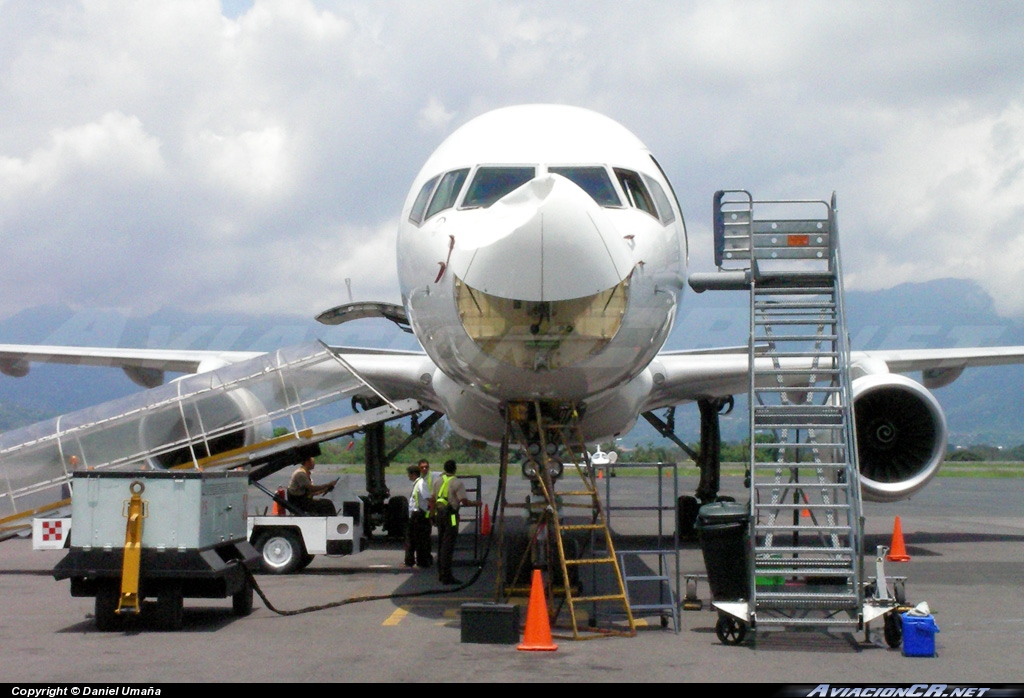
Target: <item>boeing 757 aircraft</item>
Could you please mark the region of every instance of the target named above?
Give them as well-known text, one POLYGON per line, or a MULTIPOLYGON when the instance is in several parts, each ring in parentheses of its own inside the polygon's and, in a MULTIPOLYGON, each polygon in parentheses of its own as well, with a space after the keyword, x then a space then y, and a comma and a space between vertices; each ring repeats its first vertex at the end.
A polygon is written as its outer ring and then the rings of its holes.
MULTIPOLYGON (((327 310, 318 319, 331 325, 369 316, 388 318, 416 335, 423 352, 331 348, 333 355, 365 384, 356 394, 391 401, 414 399, 424 407, 446 415, 451 427, 464 436, 498 444, 506 435, 506 407, 515 402, 572 404, 584 439, 593 444, 630 431, 640 416, 694 400, 710 408, 704 426, 713 437, 718 406, 732 395, 748 392, 749 358, 744 350, 663 352, 686 294, 688 252, 683 213, 662 167, 641 141, 624 127, 599 113, 569 106, 529 105, 499 109, 471 120, 448 137, 429 158, 414 181, 403 208, 397 236, 397 264, 403 305, 354 303, 327 310)), ((864 498, 895 501, 920 490, 935 474, 945 454, 946 427, 942 409, 929 389, 954 381, 966 367, 1022 362, 1024 347, 854 352, 849 357, 858 425, 871 425, 859 431, 864 498), (875 441, 884 457, 869 456, 864 439, 875 441), (899 374, 921 371, 922 383, 899 374)), ((143 387, 159 386, 165 372, 211 372, 255 358, 253 353, 0 345, 0 371, 10 376, 24 375, 33 361, 118 366, 143 387)), ((246 415, 260 412, 259 401, 230 398, 222 406, 246 415)), ((233 449, 261 438, 255 430, 246 432, 233 449)))

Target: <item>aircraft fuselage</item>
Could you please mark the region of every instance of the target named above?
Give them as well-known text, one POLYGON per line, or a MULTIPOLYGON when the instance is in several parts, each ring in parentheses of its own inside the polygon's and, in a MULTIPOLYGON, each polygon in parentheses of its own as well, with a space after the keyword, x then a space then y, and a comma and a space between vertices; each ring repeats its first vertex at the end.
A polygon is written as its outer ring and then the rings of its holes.
POLYGON ((496 406, 506 401, 555 399, 585 404, 584 432, 591 440, 629 430, 652 384, 647 368, 670 334, 685 283, 686 241, 682 216, 668 180, 646 146, 619 124, 594 112, 566 106, 530 105, 497 110, 469 122, 444 141, 418 173, 403 209, 398 234, 398 269, 402 295, 411 326, 437 369, 430 381, 453 428, 467 435, 496 442, 504 429, 496 406))

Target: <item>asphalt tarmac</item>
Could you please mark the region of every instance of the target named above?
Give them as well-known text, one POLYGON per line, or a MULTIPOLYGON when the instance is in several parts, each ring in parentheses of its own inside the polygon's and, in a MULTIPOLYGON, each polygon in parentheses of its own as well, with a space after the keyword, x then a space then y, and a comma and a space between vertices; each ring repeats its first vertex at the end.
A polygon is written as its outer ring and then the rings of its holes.
MULTIPOLYGON (((33 551, 27 539, 0 543, 0 681, 11 683, 81 684, 126 683, 157 685, 172 682, 722 682, 902 684, 940 682, 991 686, 1024 681, 1024 479, 938 478, 910 502, 865 505, 868 551, 891 543, 895 516, 900 517, 909 562, 887 564, 887 574, 905 577, 908 603, 928 602, 938 628, 935 657, 906 657, 883 642, 880 621, 868 632, 781 630, 752 632, 741 646, 725 646, 717 639, 706 582, 696 587, 704 609, 681 612, 678 633, 658 616, 641 617, 637 636, 572 641, 564 610, 552 628, 554 651, 519 651, 516 644, 462 642, 462 604, 495 601, 495 566, 492 554, 470 587, 441 588, 433 569, 412 571, 404 567, 401 545, 383 541, 356 556, 317 559, 302 573, 286 577, 257 575, 258 585, 275 612, 259 597, 252 616, 232 616, 230 600, 186 599, 184 629, 167 633, 142 621, 122 632, 102 633, 94 628, 92 598, 71 598, 68 581, 55 582, 50 573, 63 551, 33 551), (348 599, 397 596, 352 604, 348 599)), ((675 494, 668 479, 620 477, 610 481, 612 507, 656 505, 658 482, 667 504, 675 494)), ((611 527, 624 536, 652 534, 658 530, 655 512, 612 508, 611 527)), ((699 543, 684 542, 679 556, 682 575, 704 573, 699 543)), ((722 493, 747 499, 739 478, 725 478, 722 493)), ((455 571, 464 580, 473 580, 477 568, 463 564, 455 571)), ((680 476, 679 493, 691 493, 696 481, 680 476)), ((483 480, 484 501, 493 496, 494 484, 483 480)), ((527 599, 517 600, 525 620, 527 599)), ((510 482, 510 502, 518 495, 510 482)))

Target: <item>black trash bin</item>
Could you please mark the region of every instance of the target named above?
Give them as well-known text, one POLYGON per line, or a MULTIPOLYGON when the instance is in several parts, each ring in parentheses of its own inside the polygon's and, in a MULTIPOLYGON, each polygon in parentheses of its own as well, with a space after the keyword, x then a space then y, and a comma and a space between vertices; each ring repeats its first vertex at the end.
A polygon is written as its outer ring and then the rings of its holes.
POLYGON ((698 514, 697 527, 711 591, 714 601, 729 601, 749 598, 748 559, 748 533, 749 513, 747 505, 727 501, 708 504, 701 507, 698 514))

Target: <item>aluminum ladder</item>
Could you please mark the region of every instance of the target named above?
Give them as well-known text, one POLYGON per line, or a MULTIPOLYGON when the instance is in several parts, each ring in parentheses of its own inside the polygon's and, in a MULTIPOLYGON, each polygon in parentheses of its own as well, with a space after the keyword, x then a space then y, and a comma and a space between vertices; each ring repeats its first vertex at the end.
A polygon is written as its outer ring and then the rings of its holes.
MULTIPOLYGON (((863 527, 849 368, 849 357, 834 195, 830 201, 755 201, 747 191, 718 191, 714 199, 715 253, 720 275, 707 288, 743 288, 749 291, 749 418, 750 448, 749 599, 714 604, 731 617, 752 627, 862 628, 863 619, 863 527)), ((725 635, 742 639, 743 633, 725 635)))
POLYGON ((677 556, 677 551, 659 550, 631 550, 618 552, 619 564, 622 573, 625 593, 632 612, 642 615, 646 612, 659 615, 664 628, 671 619, 673 631, 678 634, 679 630, 679 608, 669 573, 670 565, 669 556, 677 556), (645 558, 656 559, 655 569, 648 569, 645 558), (653 597, 658 601, 634 601, 638 596, 653 597))

